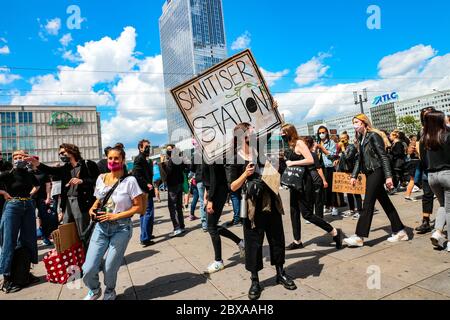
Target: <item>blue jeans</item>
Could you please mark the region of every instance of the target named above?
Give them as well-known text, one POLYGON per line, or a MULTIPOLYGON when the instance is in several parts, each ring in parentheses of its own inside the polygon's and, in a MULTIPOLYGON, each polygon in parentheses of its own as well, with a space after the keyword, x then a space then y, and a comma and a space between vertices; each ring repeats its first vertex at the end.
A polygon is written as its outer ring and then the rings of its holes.
POLYGON ((232 192, 231 191, 230 196, 232 202, 234 214, 233 219, 234 222, 238 222, 240 219, 240 212, 241 198, 241 194, 238 192, 232 192))
POLYGON ((191 188, 191 189, 193 196, 191 204, 191 216, 193 216, 195 215, 195 211, 199 198, 199 194, 197 186, 192 185, 191 188))
POLYGON ((143 242, 147 242, 151 240, 151 237, 153 233, 154 219, 155 219, 154 212, 154 202, 152 197, 145 193, 145 197, 147 197, 147 207, 146 211, 144 215, 140 217, 140 222, 141 230, 140 241, 143 242))
POLYGON ((200 217, 202 225, 202 227, 207 228, 207 214, 206 214, 204 201, 205 187, 203 182, 197 182, 197 188, 199 197, 200 205, 200 217))
POLYGON ((109 293, 116 289, 117 274, 122 263, 127 246, 132 236, 132 226, 131 217, 113 222, 97 223, 91 237, 85 263, 82 268, 84 276, 83 280, 86 286, 96 294, 100 288, 99 273, 102 268, 104 273, 104 283, 106 287, 106 293, 109 293), (106 254, 104 265, 102 264, 104 255, 106 254))
POLYGON ((32 263, 37 264, 38 262, 38 255, 36 231, 36 226, 35 205, 33 200, 23 201, 16 200, 6 201, 0 225, 0 246, 2 249, 0 255, 0 274, 10 275, 11 269, 11 264, 16 247, 26 247, 29 251, 32 263))

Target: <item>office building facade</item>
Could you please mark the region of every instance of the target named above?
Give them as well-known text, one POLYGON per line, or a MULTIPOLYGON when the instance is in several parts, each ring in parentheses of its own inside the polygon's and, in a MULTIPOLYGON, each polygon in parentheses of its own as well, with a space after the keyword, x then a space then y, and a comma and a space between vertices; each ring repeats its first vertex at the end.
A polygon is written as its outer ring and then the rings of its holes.
POLYGON ((163 7, 163 13, 159 20, 161 49, 163 62, 164 78, 167 117, 169 136, 169 141, 177 142, 190 138, 190 134, 184 136, 181 132, 185 130, 190 131, 170 92, 170 90, 225 59, 227 55, 223 10, 221 0, 166 0, 163 7))
POLYGON ((397 128, 397 122, 396 106, 397 102, 391 102, 393 103, 382 104, 384 105, 375 106, 370 108, 370 113, 372 120, 373 127, 390 132, 397 128))
POLYGON ((0 110, 0 146, 3 159, 10 161, 12 160, 12 155, 15 150, 24 150, 30 154, 38 156, 41 162, 52 165, 59 163, 59 155, 58 157, 59 146, 63 143, 69 143, 77 145, 80 149, 83 158, 98 161, 102 155, 102 151, 100 121, 100 116, 95 107, 43 106, 19 106, 1 105, 0 110))

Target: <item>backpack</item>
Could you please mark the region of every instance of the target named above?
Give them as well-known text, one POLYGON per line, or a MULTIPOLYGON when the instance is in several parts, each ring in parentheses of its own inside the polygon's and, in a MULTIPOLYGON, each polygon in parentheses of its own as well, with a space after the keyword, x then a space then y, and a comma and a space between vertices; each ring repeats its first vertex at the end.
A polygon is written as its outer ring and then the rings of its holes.
POLYGON ((22 287, 29 286, 30 280, 31 257, 27 248, 23 247, 20 247, 15 249, 12 261, 11 268, 11 281, 16 284, 22 287))

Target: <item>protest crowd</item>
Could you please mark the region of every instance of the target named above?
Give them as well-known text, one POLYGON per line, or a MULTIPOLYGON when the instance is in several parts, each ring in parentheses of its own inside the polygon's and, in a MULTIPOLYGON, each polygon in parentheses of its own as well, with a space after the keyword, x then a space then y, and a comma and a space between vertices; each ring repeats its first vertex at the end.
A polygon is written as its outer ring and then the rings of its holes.
MULTIPOLYGON (((331 136, 327 127, 321 126, 314 137, 300 137, 293 125, 285 124, 271 133, 282 136, 278 157, 261 152, 254 126, 247 122, 235 126, 232 158, 211 162, 205 161, 198 141, 193 137, 191 154, 184 154, 173 145, 168 145, 159 162, 150 160, 150 141, 143 139, 136 144, 139 153, 130 172, 125 168, 126 154, 121 142, 105 149, 104 159, 97 163, 84 159, 77 146, 67 143, 61 144, 59 149, 60 165, 52 167, 40 162, 38 155, 30 155, 23 149, 13 153, 13 164, 0 159, 0 247, 0 272, 3 276, 2 290, 5 294, 19 291, 40 280, 30 272, 31 264, 38 264, 38 244, 51 248, 56 245, 56 230, 69 223, 73 228, 82 258, 82 279, 88 289, 85 300, 116 299, 117 274, 133 231, 132 217, 140 214, 140 239, 142 247, 154 246, 155 202, 161 203, 161 194, 167 191, 167 204, 173 226, 172 238, 186 233, 184 218, 186 212, 191 221, 198 220, 202 230, 210 235, 213 246, 210 265, 206 266, 206 273, 217 273, 225 268, 222 256, 221 239, 226 238, 235 243, 250 277, 248 296, 251 300, 259 299, 262 291, 258 275, 263 268, 263 242, 266 235, 270 249, 270 262, 276 269, 276 282, 288 290, 296 290, 296 285, 284 269, 285 252, 302 249, 301 218, 323 230, 337 249, 362 247, 369 234, 377 200, 390 222, 392 233, 389 242, 410 241, 404 225, 389 196, 403 191, 405 201, 417 201, 413 196, 419 189, 423 189, 421 224, 414 230, 420 234, 430 233, 431 246, 450 251, 447 239, 450 222, 450 206, 446 197, 450 197, 450 128, 443 113, 428 107, 421 112, 422 130, 409 138, 401 131, 383 132, 373 127, 367 116, 360 114, 353 118, 355 137, 344 132, 331 136), (365 177, 365 195, 333 193, 333 176, 338 173, 349 174, 349 186, 356 186, 362 173, 365 177), (358 221, 354 235, 347 235, 324 219, 324 213, 358 221), (294 241, 286 245, 282 217, 285 212, 290 212, 294 241), (233 218, 223 225, 218 225, 224 208, 231 201, 233 218), (283 203, 278 192, 280 188, 289 189, 290 202, 283 203), (437 196, 439 210, 432 224, 433 200, 437 196), (231 226, 243 227, 243 239, 229 230, 231 226), (271 179, 267 172, 271 167, 278 175, 278 179, 271 179), (99 272, 104 272, 104 290, 99 281, 99 272)), ((54 248, 46 258, 61 257, 54 248)), ((47 270, 51 278, 53 268, 49 265, 47 270)))

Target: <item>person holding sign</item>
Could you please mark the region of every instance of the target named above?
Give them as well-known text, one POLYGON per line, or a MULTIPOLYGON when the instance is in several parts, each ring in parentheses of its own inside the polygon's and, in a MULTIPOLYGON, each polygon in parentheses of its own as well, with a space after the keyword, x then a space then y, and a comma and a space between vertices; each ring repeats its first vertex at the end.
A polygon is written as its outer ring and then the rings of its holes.
POLYGON ((356 234, 343 240, 349 247, 362 247, 364 243, 364 238, 369 237, 370 228, 373 218, 375 202, 379 201, 390 221, 393 235, 388 238, 388 242, 408 241, 409 239, 402 222, 384 187, 385 183, 388 189, 393 189, 392 170, 385 149, 385 144, 383 140, 382 135, 377 129, 373 128, 369 118, 364 114, 359 114, 352 119, 356 134, 356 145, 359 152, 359 158, 353 171, 352 178, 350 183, 355 187, 359 173, 364 173, 367 178, 365 197, 363 207, 363 211, 357 225, 356 234))
POLYGON ((276 280, 278 284, 282 284, 287 290, 293 290, 297 288, 294 282, 284 271, 285 255, 285 242, 282 218, 284 212, 280 196, 276 194, 263 182, 261 177, 266 161, 264 155, 258 153, 256 149, 256 140, 255 129, 248 123, 241 123, 234 128, 234 145, 235 151, 233 164, 226 164, 227 179, 232 192, 243 192, 243 208, 241 208, 241 216, 247 217, 243 219, 245 246, 245 261, 246 269, 251 272, 251 285, 248 296, 253 301, 260 297, 262 289, 259 282, 258 272, 263 269, 263 249, 264 235, 267 234, 270 250, 271 264, 276 266, 276 280))
MULTIPOLYGON (((358 152, 354 144, 351 144, 349 135, 346 133, 341 134, 340 143, 342 147, 340 156, 340 160, 338 162, 338 172, 353 173, 355 163, 357 159, 357 154, 358 152)), ((353 220, 359 219, 362 208, 362 198, 360 194, 355 194, 347 193, 347 197, 349 205, 349 211, 344 212, 343 217, 346 218, 352 216, 353 220)))
POLYGON ((332 236, 336 244, 336 249, 342 249, 342 244, 343 234, 342 230, 337 229, 332 226, 322 218, 313 214, 314 210, 314 193, 313 180, 310 172, 316 170, 316 168, 312 154, 305 142, 299 138, 296 128, 292 125, 286 123, 281 130, 281 135, 284 141, 289 145, 289 149, 285 151, 286 167, 297 166, 302 166, 306 168, 305 175, 303 181, 303 188, 304 192, 300 192, 292 188, 290 190, 290 205, 291 219, 294 236, 294 242, 286 248, 289 250, 297 249, 303 247, 301 243, 301 225, 300 214, 308 221, 324 230, 332 236))

